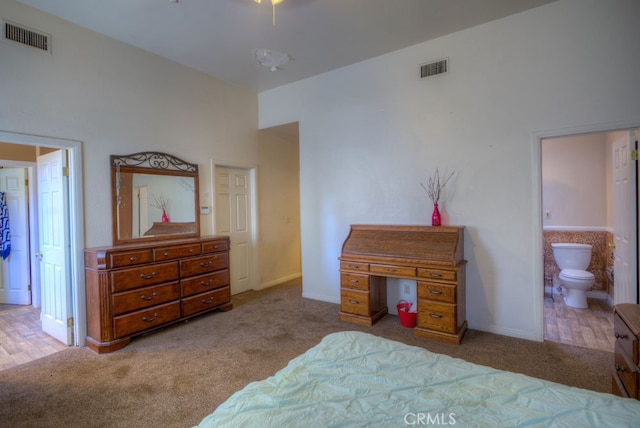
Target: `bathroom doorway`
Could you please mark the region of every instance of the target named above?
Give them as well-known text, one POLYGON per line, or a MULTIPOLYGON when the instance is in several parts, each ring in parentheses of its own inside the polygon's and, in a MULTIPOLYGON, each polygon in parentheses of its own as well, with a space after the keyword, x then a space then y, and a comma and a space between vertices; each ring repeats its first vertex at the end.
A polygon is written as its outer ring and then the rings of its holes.
POLYGON ((542 221, 544 280, 544 339, 595 349, 611 351, 613 347, 613 333, 612 305, 624 301, 637 302, 637 219, 638 205, 636 185, 637 168, 630 158, 637 140, 637 133, 634 129, 617 130, 548 137, 541 140, 542 221), (572 242, 592 244, 592 256, 588 271, 595 275, 595 283, 587 293, 589 309, 575 309, 564 304, 563 289, 558 279, 558 270, 551 249, 551 242, 572 242), (626 159, 631 178, 625 182, 627 187, 616 186, 615 169, 626 159), (627 244, 626 255, 621 261, 618 252, 620 236, 624 236, 622 242, 627 244), (623 280, 616 282, 615 269, 623 280), (627 255, 630 250, 634 256, 627 255))

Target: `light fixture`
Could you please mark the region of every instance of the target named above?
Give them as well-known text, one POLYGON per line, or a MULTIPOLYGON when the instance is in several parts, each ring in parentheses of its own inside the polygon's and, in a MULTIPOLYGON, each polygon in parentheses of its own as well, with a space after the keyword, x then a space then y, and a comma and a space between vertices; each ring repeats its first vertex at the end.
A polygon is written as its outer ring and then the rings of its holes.
MULTIPOLYGON (((272 5, 272 23, 275 28, 275 6, 278 4, 282 3, 284 0, 270 0, 272 5)), ((262 0, 254 0, 255 3, 261 4, 262 0)))
POLYGON ((290 62, 291 58, 288 54, 276 51, 265 49, 256 49, 254 52, 254 56, 257 62, 273 71, 279 70, 281 66, 286 64, 290 62))

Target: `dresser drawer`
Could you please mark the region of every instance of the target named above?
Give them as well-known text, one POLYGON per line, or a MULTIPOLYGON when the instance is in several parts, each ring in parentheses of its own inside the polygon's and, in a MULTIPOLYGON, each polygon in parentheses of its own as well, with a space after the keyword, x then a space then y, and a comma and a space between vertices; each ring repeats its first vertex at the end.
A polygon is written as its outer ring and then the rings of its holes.
POLYGON ((418 268, 418 276, 422 278, 426 278, 438 280, 457 281, 457 271, 444 270, 428 268, 418 268))
POLYGON ((127 336, 147 330, 176 320, 180 318, 180 304, 178 301, 169 303, 153 307, 148 309, 135 312, 122 316, 114 317, 114 334, 116 338, 127 336))
POLYGON ((189 316, 212 308, 228 302, 230 301, 230 287, 226 287, 220 289, 190 297, 182 300, 182 316, 189 316))
POLYGON ((364 291, 369 291, 369 276, 367 275, 356 274, 346 273, 341 273, 341 287, 346 288, 364 291))
POLYGON ((229 286, 230 280, 229 270, 225 268, 225 270, 210 274, 192 277, 188 279, 180 280, 182 296, 185 297, 211 290, 225 286, 229 286))
POLYGON ((371 264, 369 268, 371 273, 378 273, 393 276, 405 276, 416 277, 416 268, 412 267, 406 267, 389 265, 385 265, 371 264))
POLYGON ((111 253, 110 256, 110 263, 112 268, 124 267, 139 264, 152 262, 153 258, 152 250, 136 250, 134 251, 111 253))
POLYGON ((154 261, 160 261, 167 260, 184 257, 201 255, 200 244, 189 244, 191 245, 176 246, 153 249, 154 261))
POLYGON ((456 303, 456 285, 434 283, 418 281, 417 286, 417 298, 451 303, 456 303))
POLYGON ((370 305, 370 294, 366 292, 348 290, 343 288, 341 291, 341 311, 346 313, 368 317, 371 316, 370 305))
POLYGON ((447 333, 457 333, 457 321, 456 316, 457 306, 453 304, 429 302, 423 301, 418 303, 418 308, 417 323, 419 327, 447 333))
POLYGON ((618 339, 615 346, 615 353, 614 357, 615 363, 615 370, 630 397, 634 398, 638 398, 639 369, 624 350, 622 345, 618 339))
POLYGON ((626 354, 632 358, 634 364, 638 366, 638 339, 621 318, 617 314, 614 317, 614 332, 616 339, 616 344, 619 344, 626 354))
POLYGON ((161 263, 133 268, 119 270, 111 272, 112 292, 119 292, 129 290, 135 288, 163 283, 173 281, 178 279, 178 262, 169 262, 167 263, 161 263))
POLYGON ((122 293, 114 294, 112 298, 114 315, 119 315, 128 312, 145 308, 174 300, 180 299, 180 292, 179 283, 176 281, 167 284, 149 287, 135 289, 135 290, 122 293))
POLYGON ((228 253, 217 253, 211 255, 183 260, 180 261, 180 270, 182 278, 211 272, 229 267, 229 257, 228 253))
POLYGON ((345 261, 341 261, 340 265, 340 269, 342 270, 359 271, 368 272, 369 270, 369 264, 367 263, 353 262, 345 261))
POLYGON ((203 253, 210 253, 215 252, 224 251, 228 250, 228 241, 226 240, 221 240, 219 241, 207 242, 202 244, 202 249, 203 253))

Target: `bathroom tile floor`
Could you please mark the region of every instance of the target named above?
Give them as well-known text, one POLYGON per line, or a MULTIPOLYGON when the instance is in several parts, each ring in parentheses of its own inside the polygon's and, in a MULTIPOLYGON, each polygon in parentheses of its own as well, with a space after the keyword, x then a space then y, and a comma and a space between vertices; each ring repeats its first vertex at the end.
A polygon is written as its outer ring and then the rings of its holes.
POLYGON ((613 352, 615 341, 613 330, 613 308, 605 300, 588 298, 589 309, 577 309, 565 305, 563 297, 559 295, 554 295, 554 300, 547 294, 544 301, 544 317, 545 325, 544 340, 553 341, 588 348, 613 352))
POLYGON ((42 331, 39 317, 41 312, 39 308, 35 308, 31 306, 0 305, 0 371, 14 367, 57 352, 68 347, 42 331))

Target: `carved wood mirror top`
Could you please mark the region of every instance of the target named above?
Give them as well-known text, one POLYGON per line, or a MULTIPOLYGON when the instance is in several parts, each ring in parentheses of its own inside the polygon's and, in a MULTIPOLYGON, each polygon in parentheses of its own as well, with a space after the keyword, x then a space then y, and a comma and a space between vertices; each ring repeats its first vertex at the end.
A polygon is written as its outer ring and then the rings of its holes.
POLYGON ((199 196, 198 166, 187 162, 168 154, 157 152, 143 152, 123 156, 111 155, 113 243, 117 245, 150 241, 200 237, 199 196))

